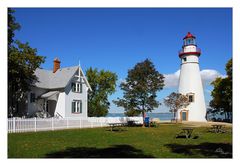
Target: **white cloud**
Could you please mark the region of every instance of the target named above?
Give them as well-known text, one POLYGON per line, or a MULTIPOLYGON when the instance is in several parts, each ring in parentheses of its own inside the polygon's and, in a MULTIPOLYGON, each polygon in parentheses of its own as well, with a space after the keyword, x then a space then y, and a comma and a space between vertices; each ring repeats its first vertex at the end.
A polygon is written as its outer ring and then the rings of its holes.
POLYGON ((203 70, 200 72, 202 80, 204 83, 210 83, 218 77, 226 77, 222 75, 218 72, 219 71, 208 69, 204 69, 206 70, 203 70))
POLYGON ((180 73, 180 70, 176 71, 175 73, 171 74, 164 74, 165 79, 164 80, 164 84, 165 84, 164 88, 174 88, 178 86, 178 81, 180 73))
MULTIPOLYGON (((220 74, 218 71, 211 69, 206 69, 201 71, 200 70, 201 77, 204 84, 209 84, 218 77, 225 77, 225 76, 220 74)), ((180 72, 180 70, 179 70, 174 73, 170 74, 164 74, 165 80, 164 79, 165 87, 163 88, 174 88, 178 87, 178 83, 180 72)))

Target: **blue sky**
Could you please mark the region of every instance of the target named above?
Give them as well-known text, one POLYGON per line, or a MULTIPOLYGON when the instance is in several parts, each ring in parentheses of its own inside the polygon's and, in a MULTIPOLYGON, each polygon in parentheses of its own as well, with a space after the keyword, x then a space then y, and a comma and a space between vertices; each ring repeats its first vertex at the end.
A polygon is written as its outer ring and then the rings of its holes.
MULTIPOLYGON (((118 84, 126 78, 128 69, 132 69, 135 64, 148 58, 152 60, 157 70, 168 78, 168 86, 158 93, 158 100, 161 100, 173 91, 177 91, 177 72, 180 67, 180 61, 178 55, 178 50, 180 50, 182 45, 182 39, 189 31, 197 37, 197 44, 202 50, 202 54, 200 57, 200 65, 202 77, 205 85, 204 90, 207 104, 211 98, 209 93, 212 88, 208 83, 217 76, 225 75, 225 64, 232 56, 232 8, 107 8, 41 8, 16 8, 15 17, 22 27, 20 31, 16 32, 16 38, 24 42, 29 42, 32 47, 37 48, 39 55, 46 56, 46 61, 41 68, 52 69, 53 65, 53 58, 58 57, 61 61, 61 67, 78 65, 80 59, 84 71, 90 67, 108 70, 117 73, 119 79, 118 84)), ((112 100, 122 96, 121 90, 117 87, 117 92, 108 98, 112 100)), ((120 112, 123 110, 111 104, 110 112, 120 112)), ((164 112, 168 109, 161 105, 155 112, 164 112)))

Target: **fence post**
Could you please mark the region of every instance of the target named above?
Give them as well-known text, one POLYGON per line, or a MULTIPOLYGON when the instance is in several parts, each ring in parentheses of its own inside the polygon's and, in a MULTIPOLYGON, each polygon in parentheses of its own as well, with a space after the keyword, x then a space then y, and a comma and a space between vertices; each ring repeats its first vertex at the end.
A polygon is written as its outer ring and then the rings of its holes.
POLYGON ((35 116, 34 121, 34 130, 36 133, 37 129, 37 118, 35 116))
POLYGON ((69 124, 68 119, 67 117, 67 130, 69 128, 69 124))
POLYGON ((103 127, 102 119, 100 119, 100 126, 103 127))
POLYGON ((81 129, 81 119, 80 117, 79 126, 81 129))
POLYGON ((16 126, 15 120, 15 116, 13 119, 12 117, 13 123, 13 133, 17 132, 16 131, 16 127, 15 124, 16 126))
POLYGON ((54 124, 53 117, 51 118, 52 120, 52 130, 54 130, 54 124))

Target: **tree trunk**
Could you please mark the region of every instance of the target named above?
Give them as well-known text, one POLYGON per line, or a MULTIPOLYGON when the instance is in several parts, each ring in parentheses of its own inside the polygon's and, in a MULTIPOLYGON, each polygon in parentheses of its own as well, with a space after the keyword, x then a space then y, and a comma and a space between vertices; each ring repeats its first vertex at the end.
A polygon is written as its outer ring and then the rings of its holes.
POLYGON ((145 127, 145 121, 144 123, 145 117, 145 113, 146 112, 142 111, 143 123, 142 127, 145 127))
POLYGON ((174 118, 176 124, 177 122, 176 115, 176 111, 174 111, 174 118))

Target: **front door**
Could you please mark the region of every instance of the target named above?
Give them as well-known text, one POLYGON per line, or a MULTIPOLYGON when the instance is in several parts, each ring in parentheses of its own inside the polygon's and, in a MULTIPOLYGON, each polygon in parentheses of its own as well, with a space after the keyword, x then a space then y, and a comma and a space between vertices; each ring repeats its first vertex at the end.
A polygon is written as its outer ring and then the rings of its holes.
POLYGON ((184 121, 188 121, 188 110, 185 110, 181 111, 181 120, 184 121))
POLYGON ((182 121, 186 121, 187 119, 187 113, 186 112, 182 112, 182 121))

